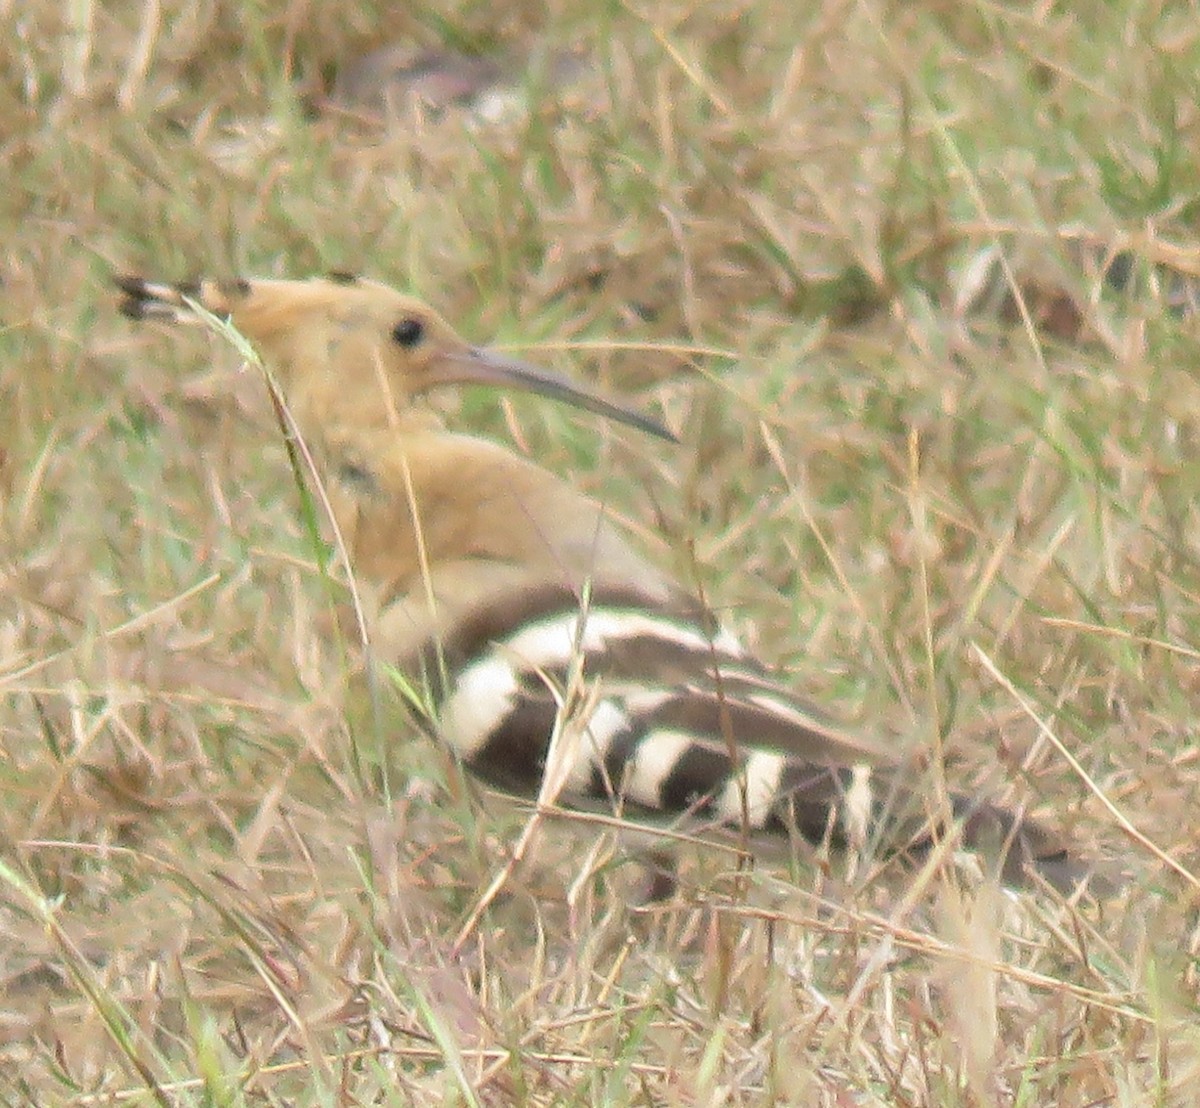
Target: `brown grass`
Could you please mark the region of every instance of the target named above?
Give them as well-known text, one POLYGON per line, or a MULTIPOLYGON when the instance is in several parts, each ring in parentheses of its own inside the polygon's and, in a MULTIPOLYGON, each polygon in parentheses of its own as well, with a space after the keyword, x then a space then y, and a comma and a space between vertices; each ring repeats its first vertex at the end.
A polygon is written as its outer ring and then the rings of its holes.
POLYGON ((1169 7, 825 4, 458 5, 55 4, 0 4, 0 138, 4 156, 0 426, 0 1091, 5 1103, 1062 1105, 1195 1103, 1197 1092, 1197 652, 1200 648, 1198 344, 1190 281, 1197 272, 1197 31, 1190 13, 1169 7), (638 871, 602 824, 554 820, 455 960, 450 945, 517 841, 526 813, 478 795, 396 712, 374 713, 352 647, 340 645, 289 470, 259 384, 221 343, 133 328, 113 314, 109 275, 298 274, 337 268, 369 272, 430 299, 471 337, 498 341, 661 406, 686 443, 672 452, 536 402, 445 398, 452 419, 513 443, 604 499, 796 682, 846 717, 926 743, 957 783, 978 781, 1043 811, 1129 879, 1097 904, 963 887, 942 869, 846 883, 841 863, 761 861, 748 877, 723 850, 684 847, 677 894, 637 908, 638 871), (387 126, 319 101, 330 74, 394 40, 523 58, 536 48, 582 48, 586 72, 562 88, 534 63, 531 102, 491 123, 464 107, 411 106, 387 126), (1146 840, 1130 838, 1096 791, 1146 840))

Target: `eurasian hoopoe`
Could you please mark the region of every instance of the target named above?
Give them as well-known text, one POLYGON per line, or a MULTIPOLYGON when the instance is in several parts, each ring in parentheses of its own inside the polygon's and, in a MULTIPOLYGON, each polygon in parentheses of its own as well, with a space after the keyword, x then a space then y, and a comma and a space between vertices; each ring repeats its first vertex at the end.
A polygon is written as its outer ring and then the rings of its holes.
POLYGON ((313 450, 355 578, 368 593, 374 654, 404 669, 421 668, 432 690, 429 722, 471 770, 505 791, 537 792, 552 735, 564 709, 583 714, 564 774, 563 798, 694 817, 699 820, 864 846, 886 825, 891 850, 918 852, 954 828, 965 844, 1000 851, 1004 880, 1019 880, 1029 863, 1055 884, 1069 884, 1075 867, 1064 849, 1032 821, 977 799, 951 795, 948 814, 923 801, 925 776, 915 762, 886 744, 848 734, 786 690, 678 586, 637 554, 597 504, 546 470, 492 442, 447 431, 416 399, 443 384, 486 384, 538 392, 672 440, 658 423, 559 376, 467 344, 429 307, 382 284, 350 278, 161 284, 128 277, 118 279, 124 314, 133 318, 194 319, 193 304, 232 321, 274 373, 296 425, 313 450), (566 709, 562 691, 581 668, 591 692, 566 709))

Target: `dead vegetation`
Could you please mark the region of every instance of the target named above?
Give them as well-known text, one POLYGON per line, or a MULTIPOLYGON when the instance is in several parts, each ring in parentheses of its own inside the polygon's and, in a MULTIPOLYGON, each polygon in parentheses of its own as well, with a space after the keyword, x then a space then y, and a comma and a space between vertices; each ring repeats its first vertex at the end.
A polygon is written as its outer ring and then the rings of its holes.
POLYGON ((4 152, 0 414, 0 1091, 9 1103, 913 1104, 1192 1104, 1196 1098, 1198 530, 1196 335, 1197 31, 1188 13, 1162 6, 1062 10, 961 5, 795 4, 410 8, 229 4, 55 5, 1 4, 0 142, 4 152), (233 352, 207 338, 168 343, 115 317, 111 273, 296 275, 336 269, 368 272, 419 293, 473 338, 501 343, 661 408, 685 446, 661 449, 538 402, 444 397, 450 417, 504 438, 603 498, 770 658, 837 713, 924 742, 951 779, 1011 790, 1129 877, 1096 903, 974 889, 958 870, 845 880, 844 860, 764 859, 748 874, 726 850, 682 847, 680 887, 666 903, 636 907, 641 871, 598 822, 556 820, 455 960, 451 942, 512 850, 527 814, 478 794, 393 708, 374 708, 352 644, 342 643, 269 404, 233 352), (390 119, 336 102, 338 72, 390 43, 515 66, 502 102, 393 96, 390 119))

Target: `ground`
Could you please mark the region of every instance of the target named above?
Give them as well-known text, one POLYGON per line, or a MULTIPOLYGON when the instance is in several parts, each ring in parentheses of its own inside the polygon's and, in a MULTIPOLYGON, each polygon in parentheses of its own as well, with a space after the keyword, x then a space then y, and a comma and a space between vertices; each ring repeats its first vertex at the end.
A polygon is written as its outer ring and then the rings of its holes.
POLYGON ((1197 674, 1200 628, 1197 322, 1200 32, 1190 11, 1166 5, 786 3, 262 5, 166 0, 106 5, 0 4, 0 138, 4 155, 0 423, 0 1090, 6 1103, 1064 1105, 1197 1102, 1197 674), (478 392, 438 398, 450 422, 502 440, 605 500, 655 559, 675 570, 797 687, 849 723, 920 745, 944 781, 1030 807, 1116 879, 1085 898, 999 890, 940 860, 906 875, 834 857, 755 857, 701 844, 677 846, 678 886, 659 902, 643 901, 644 863, 608 823, 549 820, 486 913, 472 911, 511 856, 529 812, 480 792, 365 679, 354 643, 339 640, 330 582, 260 381, 220 337, 135 326, 115 315, 111 276, 302 275, 333 270, 368 273, 428 299, 474 341, 495 343, 634 399, 681 434, 675 448, 537 400, 478 392), (375 99, 371 51, 391 46, 421 84, 375 99), (454 83, 454 65, 510 83, 476 95, 454 83))

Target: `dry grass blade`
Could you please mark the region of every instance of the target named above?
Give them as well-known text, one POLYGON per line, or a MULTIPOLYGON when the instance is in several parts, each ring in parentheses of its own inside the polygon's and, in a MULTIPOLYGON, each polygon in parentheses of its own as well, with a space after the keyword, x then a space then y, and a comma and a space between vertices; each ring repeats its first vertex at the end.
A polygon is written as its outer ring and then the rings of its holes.
POLYGON ((41 921, 61 956, 62 962, 76 985, 94 1007, 108 1033, 131 1069, 135 1071, 146 1089, 163 1108, 170 1108, 172 1103, 155 1072, 155 1067, 166 1068, 165 1060, 140 1039, 134 1018, 109 991, 63 927, 51 902, 8 865, 0 861, 0 878, 34 916, 41 921))
POLYGON ((991 658, 977 644, 973 644, 974 652, 984 667, 1010 694, 1038 725, 1040 733, 1046 738, 1113 818, 1116 825, 1136 844, 1144 849, 1194 888, 1200 890, 1200 879, 1135 827, 1127 817, 1088 773, 1055 733, 1037 713, 1031 704, 997 668, 991 658))
POLYGON ((581 645, 586 626, 588 599, 585 595, 576 634, 576 639, 565 688, 557 689, 547 674, 542 679, 555 698, 557 705, 554 727, 550 738, 537 799, 504 867, 497 873, 471 911, 458 933, 451 948, 454 955, 460 954, 487 910, 526 858, 547 816, 555 812, 560 797, 575 767, 579 764, 585 744, 592 741, 588 735, 587 722, 599 697, 599 689, 593 684, 589 686, 585 678, 581 645))

